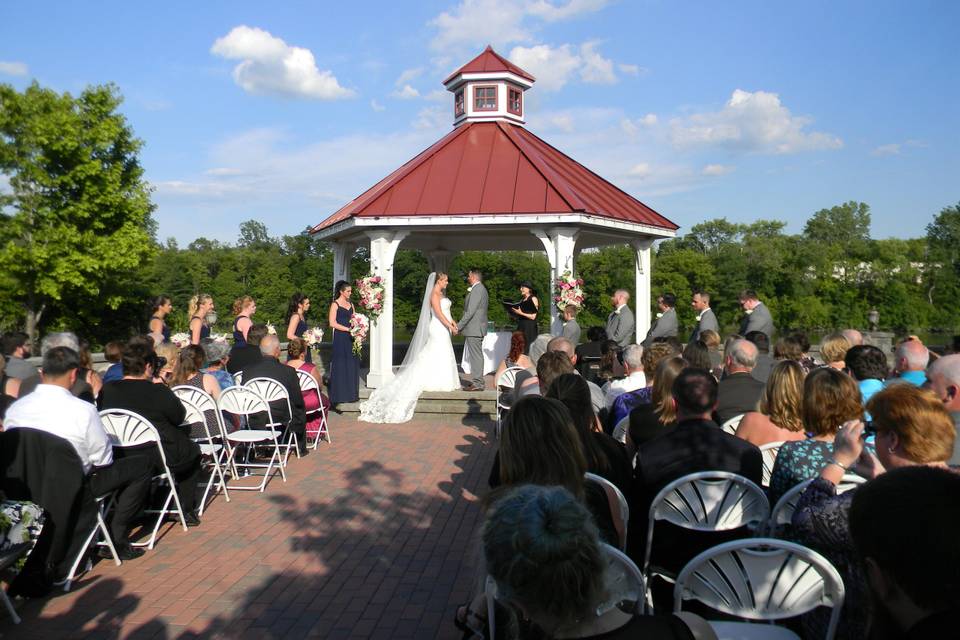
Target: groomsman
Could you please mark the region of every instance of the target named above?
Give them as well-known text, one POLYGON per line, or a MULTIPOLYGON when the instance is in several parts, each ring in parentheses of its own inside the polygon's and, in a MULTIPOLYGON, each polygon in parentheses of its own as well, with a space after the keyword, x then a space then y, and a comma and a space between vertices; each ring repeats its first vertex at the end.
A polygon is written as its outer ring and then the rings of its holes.
POLYGON ((616 341, 621 348, 627 346, 634 341, 635 321, 633 313, 627 305, 631 295, 625 290, 619 289, 610 297, 614 310, 608 317, 606 328, 607 338, 616 341))
POLYGON ((740 335, 746 336, 750 332, 755 331, 759 331, 767 335, 768 339, 772 339, 774 328, 772 317, 769 310, 758 298, 756 292, 749 290, 742 290, 738 297, 741 306, 745 313, 740 326, 740 335))
POLYGON ((709 293, 702 291, 697 291, 693 293, 691 305, 694 310, 697 314, 697 322, 688 342, 696 342, 703 331, 710 330, 720 333, 719 326, 715 315, 710 306, 710 297, 709 293))
POLYGON ((487 330, 488 293, 482 282, 482 275, 478 269, 470 269, 467 280, 469 284, 465 300, 463 316, 457 324, 458 332, 465 337, 464 346, 470 367, 470 383, 463 387, 468 391, 480 391, 484 389, 484 364, 482 350, 482 340, 487 330))
POLYGON ((641 344, 645 348, 650 346, 658 338, 676 337, 679 330, 679 326, 675 308, 676 302, 676 296, 671 293, 665 293, 657 298, 657 304, 659 311, 657 318, 652 324, 645 338, 641 344))

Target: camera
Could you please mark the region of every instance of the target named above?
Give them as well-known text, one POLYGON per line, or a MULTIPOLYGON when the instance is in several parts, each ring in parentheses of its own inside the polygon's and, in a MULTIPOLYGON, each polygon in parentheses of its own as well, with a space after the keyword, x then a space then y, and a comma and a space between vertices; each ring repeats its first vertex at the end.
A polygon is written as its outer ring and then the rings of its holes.
POLYGON ((865 420, 864 423, 864 428, 862 433, 864 438, 869 437, 875 437, 877 433, 876 426, 872 420, 865 420))
POLYGON ((148 365, 152 366, 154 375, 158 375, 161 370, 167 363, 167 359, 154 353, 148 357, 147 362, 148 365))

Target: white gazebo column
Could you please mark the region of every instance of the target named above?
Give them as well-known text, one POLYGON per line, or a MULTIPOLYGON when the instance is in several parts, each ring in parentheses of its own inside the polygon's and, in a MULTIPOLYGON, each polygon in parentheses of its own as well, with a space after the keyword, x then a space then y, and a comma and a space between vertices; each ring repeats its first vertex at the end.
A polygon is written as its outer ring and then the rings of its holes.
MULTIPOLYGON (((559 317, 559 311, 552 299, 552 288, 556 279, 563 275, 565 271, 575 274, 575 253, 576 239, 579 233, 577 229, 566 227, 550 229, 549 233, 555 252, 554 266, 550 284, 550 291, 546 292, 546 298, 549 302, 551 321, 551 333, 556 333, 562 322, 559 317)), ((543 296, 540 303, 543 304, 543 296)))
POLYGON ((427 255, 429 269, 433 272, 441 272, 449 274, 450 267, 453 257, 453 252, 445 249, 438 249, 430 251, 427 255))
POLYGON ((550 267, 550 289, 546 292, 541 292, 539 296, 542 310, 544 303, 549 304, 550 312, 550 321, 549 330, 553 332, 558 321, 557 311, 555 306, 552 301, 552 289, 553 283, 558 276, 557 265, 557 257, 556 244, 553 237, 546 231, 539 229, 532 229, 531 233, 537 237, 543 244, 548 260, 550 267))
POLYGON ((635 276, 636 340, 638 344, 645 338, 651 323, 651 295, 650 272, 650 251, 654 239, 644 239, 642 240, 634 240, 630 243, 635 252, 635 276))
POLYGON ((370 269, 372 274, 383 277, 384 295, 383 310, 376 323, 370 327, 370 367, 366 380, 367 388, 377 388, 382 386, 393 377, 392 366, 393 338, 393 266, 396 252, 402 240, 408 235, 408 231, 370 231, 366 233, 370 239, 370 269))
POLYGON ((347 242, 333 241, 332 245, 334 257, 333 280, 334 287, 340 279, 351 283, 351 261, 355 248, 353 244, 347 242))

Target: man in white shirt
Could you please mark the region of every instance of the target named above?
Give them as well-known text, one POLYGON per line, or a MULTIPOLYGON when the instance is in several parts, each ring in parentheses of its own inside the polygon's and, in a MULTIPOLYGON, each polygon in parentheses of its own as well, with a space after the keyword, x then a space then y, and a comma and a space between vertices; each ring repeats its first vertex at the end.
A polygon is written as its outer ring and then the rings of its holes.
MULTIPOLYGON (((42 383, 31 393, 14 402, 8 409, 4 423, 4 429, 29 428, 43 431, 68 441, 77 453, 94 495, 101 496, 114 490, 118 491, 111 527, 111 536, 120 559, 129 560, 143 555, 144 551, 131 546, 127 538, 129 523, 139 512, 144 502, 151 480, 149 460, 142 456, 132 456, 114 461, 112 445, 105 431, 95 406, 73 396, 70 392, 80 365, 79 353, 67 347, 55 347, 44 354, 41 372, 42 383)), ((88 532, 76 532, 84 536, 88 532)))
POLYGON ((646 387, 646 381, 642 363, 643 347, 637 344, 632 344, 625 348, 622 353, 623 363, 626 375, 623 379, 610 381, 604 388, 605 394, 605 405, 608 410, 612 407, 614 400, 623 393, 637 390, 646 387))

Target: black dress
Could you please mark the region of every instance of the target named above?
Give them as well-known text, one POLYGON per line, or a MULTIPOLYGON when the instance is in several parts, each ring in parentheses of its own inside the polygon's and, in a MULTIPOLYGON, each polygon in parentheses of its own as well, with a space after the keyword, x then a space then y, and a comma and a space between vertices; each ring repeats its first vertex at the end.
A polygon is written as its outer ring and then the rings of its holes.
POLYGON ((238 323, 241 318, 248 318, 242 315, 236 317, 233 324, 233 336, 235 343, 235 347, 241 347, 246 346, 247 343, 243 333, 238 327, 238 323))
MULTIPOLYGON (((200 330, 198 343, 205 338, 209 337, 210 333, 210 328, 203 320, 200 316, 193 316, 191 319, 199 319, 201 320, 201 326, 200 330)), ((191 337, 192 335, 192 329, 191 331, 191 337)))
POLYGON ((152 316, 151 319, 156 319, 160 321, 162 325, 161 331, 163 338, 163 342, 170 342, 171 331, 164 319, 157 316, 152 316))
MULTIPOLYGON (((332 353, 329 376, 329 398, 332 405, 359 400, 359 363, 358 358, 353 352, 353 339, 349 333, 341 330, 332 329, 333 335, 332 353)), ((344 326, 350 326, 350 321, 353 315, 353 308, 344 308, 337 303, 336 319, 337 323, 344 326)))
MULTIPOLYGON (((302 316, 298 316, 299 320, 294 332, 296 336, 302 338, 308 327, 308 325, 302 316)), ((304 354, 304 361, 307 363, 312 363, 312 350, 308 345, 304 354)))
MULTIPOLYGON (((529 354, 530 347, 538 335, 538 323, 536 319, 529 319, 521 316, 517 316, 517 330, 524 332, 526 343, 524 353, 529 354)), ((522 312, 530 314, 538 314, 539 311, 531 296, 520 303, 518 308, 522 312)))

